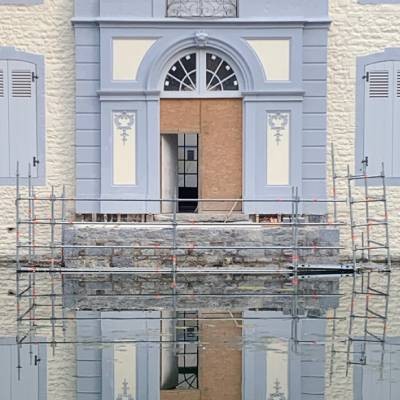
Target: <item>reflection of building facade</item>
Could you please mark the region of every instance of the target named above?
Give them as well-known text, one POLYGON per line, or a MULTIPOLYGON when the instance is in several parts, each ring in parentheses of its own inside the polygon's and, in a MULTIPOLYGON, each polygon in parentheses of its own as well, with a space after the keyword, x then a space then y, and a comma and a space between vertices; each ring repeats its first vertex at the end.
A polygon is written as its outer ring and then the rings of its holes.
MULTIPOLYGON (((149 400, 175 400, 183 398, 189 400, 223 398, 234 400, 264 400, 275 399, 311 400, 315 398, 324 398, 327 324, 326 315, 338 306, 337 297, 330 295, 337 292, 338 281, 334 278, 323 281, 311 279, 301 283, 297 300, 292 296, 270 297, 260 298, 257 305, 245 295, 236 297, 230 313, 226 311, 224 295, 207 300, 212 303, 214 308, 175 312, 170 308, 165 311, 106 311, 105 304, 78 299, 75 307, 83 309, 99 308, 104 311, 77 311, 77 337, 79 344, 77 348, 77 367, 80 372, 77 384, 77 400, 85 400, 85 387, 95 388, 97 399, 107 398, 118 392, 125 379, 135 388, 132 393, 135 399, 145 398, 149 400), (301 295, 313 291, 317 286, 322 297, 318 299, 301 295), (93 346, 91 342, 114 343, 109 345, 93 346), (250 303, 257 307, 249 311, 250 303), (292 315, 297 306, 298 315, 292 315)), ((125 310, 131 305, 137 309, 143 306, 139 296, 133 296, 122 305, 125 310)), ((153 307, 158 308, 169 301, 161 297, 153 307)), ((196 305, 196 298, 186 305, 192 310, 196 305)), ((208 284, 199 282, 199 291, 208 284)), ((279 290, 279 283, 271 293, 279 290)))

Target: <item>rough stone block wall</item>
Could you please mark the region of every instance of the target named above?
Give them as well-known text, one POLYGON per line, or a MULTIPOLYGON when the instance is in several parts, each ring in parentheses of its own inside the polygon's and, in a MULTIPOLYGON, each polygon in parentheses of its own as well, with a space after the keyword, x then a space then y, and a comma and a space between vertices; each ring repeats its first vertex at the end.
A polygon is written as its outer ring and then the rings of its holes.
MULTIPOLYGON (((210 267, 241 268, 245 267, 280 268, 286 268, 292 264, 293 250, 289 247, 293 246, 292 227, 280 228, 252 226, 227 226, 200 227, 182 226, 177 230, 177 267, 190 267, 195 268, 210 267), (270 249, 267 247, 282 247, 287 249, 270 249)), ((67 245, 77 246, 77 249, 66 249, 65 255, 67 267, 87 267, 91 268, 112 267, 122 268, 131 267, 138 268, 142 267, 151 268, 171 267, 172 251, 165 247, 172 247, 173 229, 167 226, 154 225, 149 227, 137 226, 120 226, 94 225, 85 227, 77 226, 65 229, 65 240, 67 245), (153 247, 151 248, 118 248, 118 246, 153 247)), ((299 264, 333 264, 338 262, 339 250, 329 248, 337 248, 339 241, 339 233, 337 229, 318 227, 299 228, 298 245, 306 248, 299 251, 299 264), (318 247, 328 247, 328 249, 318 249, 318 247)))
MULTIPOLYGON (((152 274, 144 274, 133 276, 117 274, 100 276, 92 275, 85 276, 79 275, 70 275, 65 278, 66 307, 71 309, 92 310, 122 310, 132 308, 170 308, 175 307, 182 311, 194 309, 209 309, 225 311, 228 309, 232 311, 241 312, 245 309, 281 309, 285 314, 290 315, 292 304, 285 295, 277 296, 283 293, 290 293, 294 290, 292 280, 282 276, 238 275, 229 274, 219 275, 198 275, 192 274, 178 275, 176 287, 177 298, 174 304, 172 296, 172 277, 168 275, 152 274), (114 296, 112 302, 109 301, 110 296, 114 296)), ((300 314, 310 313, 314 315, 320 310, 325 310, 338 306, 337 297, 329 295, 338 291, 339 278, 332 277, 300 279, 298 289, 299 294, 313 295, 317 292, 325 295, 316 301, 311 295, 298 298, 298 306, 300 314)))

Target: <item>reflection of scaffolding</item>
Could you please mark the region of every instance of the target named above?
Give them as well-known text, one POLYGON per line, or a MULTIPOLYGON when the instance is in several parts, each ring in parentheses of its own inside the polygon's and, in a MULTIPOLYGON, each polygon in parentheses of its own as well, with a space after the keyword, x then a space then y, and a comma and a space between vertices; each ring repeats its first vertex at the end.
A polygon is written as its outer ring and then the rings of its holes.
POLYGON ((381 372, 383 368, 388 314, 390 284, 391 262, 388 213, 384 165, 380 174, 375 176, 367 176, 365 165, 363 175, 351 175, 349 168, 347 176, 348 186, 348 200, 350 216, 352 243, 353 262, 354 268, 351 299, 347 348, 347 361, 346 376, 348 373, 350 365, 367 365, 366 349, 368 343, 381 343, 381 372), (356 360, 351 357, 351 347, 354 342, 361 342, 361 350, 356 360), (355 195, 352 186, 354 182, 363 182, 362 195, 355 195), (382 189, 377 189, 380 193, 371 195, 370 183, 380 184, 382 189), (363 335, 359 336, 355 335, 355 326, 358 321, 363 325, 363 335), (373 278, 372 273, 378 274, 382 278, 378 285, 373 278), (357 278, 356 270, 360 269, 361 278, 357 278), (377 205, 373 209, 373 219, 371 210, 372 204, 377 205), (364 309, 360 310, 360 300, 364 309), (359 221, 361 213, 363 220, 359 221))
POLYGON ((177 347, 178 367, 179 377, 178 388, 187 389, 199 389, 199 348, 198 344, 199 340, 199 319, 198 312, 185 312, 177 312, 177 347))

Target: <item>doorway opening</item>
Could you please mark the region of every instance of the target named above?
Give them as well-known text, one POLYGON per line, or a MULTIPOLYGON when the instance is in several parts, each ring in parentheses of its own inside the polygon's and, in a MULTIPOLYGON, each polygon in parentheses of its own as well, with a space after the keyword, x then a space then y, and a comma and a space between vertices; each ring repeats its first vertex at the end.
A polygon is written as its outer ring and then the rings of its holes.
MULTIPOLYGON (((161 157, 162 195, 162 199, 173 199, 177 197, 183 200, 178 202, 177 208, 177 212, 182 213, 194 213, 198 212, 198 208, 199 186, 199 157, 198 157, 199 143, 198 134, 161 134, 161 157)), ((162 213, 172 213, 174 206, 172 202, 162 201, 162 213)))
POLYGON ((198 134, 178 134, 178 195, 180 199, 190 199, 187 201, 180 201, 178 205, 178 211, 181 213, 194 213, 198 211, 198 201, 193 201, 199 197, 198 183, 199 179, 198 174, 198 134))

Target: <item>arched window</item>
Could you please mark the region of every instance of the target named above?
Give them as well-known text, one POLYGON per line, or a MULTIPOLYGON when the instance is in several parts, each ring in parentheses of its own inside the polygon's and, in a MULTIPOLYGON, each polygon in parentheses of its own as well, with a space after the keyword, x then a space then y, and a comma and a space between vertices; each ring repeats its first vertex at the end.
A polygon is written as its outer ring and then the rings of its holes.
POLYGON ((186 54, 173 64, 168 72, 164 82, 164 91, 169 92, 198 92, 205 93, 229 91, 234 92, 239 90, 239 83, 235 72, 231 65, 220 56, 213 52, 209 51, 200 51, 186 54))

